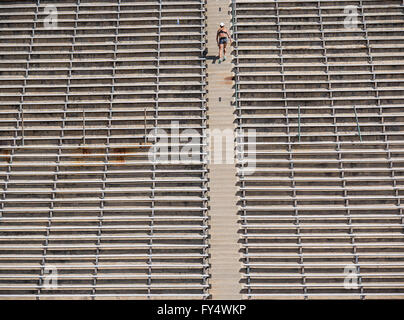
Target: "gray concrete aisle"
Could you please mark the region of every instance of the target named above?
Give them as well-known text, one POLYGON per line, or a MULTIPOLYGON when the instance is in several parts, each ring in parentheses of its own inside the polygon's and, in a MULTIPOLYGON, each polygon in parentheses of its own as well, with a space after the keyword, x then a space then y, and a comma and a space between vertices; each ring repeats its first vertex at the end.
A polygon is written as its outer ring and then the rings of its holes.
MULTIPOLYGON (((241 299, 240 288, 240 263, 237 210, 236 183, 236 170, 235 163, 216 163, 213 158, 210 164, 210 224, 211 284, 212 299, 241 299)), ((207 69, 208 75, 208 121, 210 132, 214 130, 230 130, 234 132, 233 97, 233 77, 231 57, 232 48, 228 45, 227 60, 220 64, 216 58, 218 51, 216 40, 216 33, 220 22, 224 22, 229 31, 231 26, 231 15, 229 14, 230 2, 226 0, 208 0, 207 5, 207 30, 208 38, 207 49, 208 65, 207 69)), ((234 150, 232 156, 234 160, 234 150)))

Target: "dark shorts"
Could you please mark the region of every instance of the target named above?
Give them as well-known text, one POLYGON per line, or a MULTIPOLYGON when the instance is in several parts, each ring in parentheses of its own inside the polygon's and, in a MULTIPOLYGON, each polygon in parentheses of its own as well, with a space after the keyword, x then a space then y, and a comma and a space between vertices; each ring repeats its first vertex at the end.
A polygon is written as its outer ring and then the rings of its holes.
POLYGON ((223 37, 219 38, 219 44, 226 44, 228 40, 227 37, 223 37))

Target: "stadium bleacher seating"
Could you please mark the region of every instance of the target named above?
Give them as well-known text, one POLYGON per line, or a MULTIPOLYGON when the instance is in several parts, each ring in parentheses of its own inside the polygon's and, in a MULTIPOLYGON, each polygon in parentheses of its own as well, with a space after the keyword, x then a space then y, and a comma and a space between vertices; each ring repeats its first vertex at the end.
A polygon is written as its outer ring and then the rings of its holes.
MULTIPOLYGON (((209 299, 215 285, 210 281, 209 187, 213 178, 220 188, 220 178, 209 175, 208 107, 216 101, 207 97, 206 5, 206 0, 17 0, 0 2, 0 299, 209 299), (177 155, 190 139, 199 151, 197 161, 165 161, 158 157, 177 155), (164 132, 172 139, 167 150, 160 147, 164 132), (58 286, 51 285, 55 275, 58 286)), ((220 13, 232 13, 235 112, 237 143, 238 200, 240 229, 242 298, 250 299, 404 298, 404 217, 402 200, 404 193, 404 31, 402 0, 224 0, 220 13), (254 131, 255 142, 247 137, 254 131)), ((222 86, 230 86, 232 74, 216 75, 227 66, 223 64, 213 70, 222 86)))
POLYGON ((398 0, 318 1, 306 0, 286 1, 233 0, 232 4, 233 18, 233 31, 236 41, 234 52, 237 129, 256 130, 256 150, 250 148, 246 132, 239 140, 239 187, 241 232, 243 240, 243 293, 246 298, 283 298, 290 299, 325 298, 402 298, 404 290, 403 180, 404 153, 402 117, 404 97, 404 27, 402 2, 398 0), (357 275, 356 287, 344 288, 344 282, 351 267, 357 275), (357 11, 357 24, 349 24, 350 12, 357 11))
POLYGON ((2 1, 0 5, 0 182, 1 189, 0 248, 0 298, 166 298, 208 298, 207 186, 204 138, 206 126, 206 64, 203 52, 205 45, 205 0, 74 0, 44 1, 2 1), (187 163, 148 161, 149 150, 156 156, 161 129, 177 139, 186 129, 193 129, 199 142, 200 160, 187 163), (57 28, 50 28, 46 19, 56 6, 57 11, 57 28), (57 270, 58 286, 54 289, 45 279, 57 270), (172 122, 179 124, 174 129, 172 122))

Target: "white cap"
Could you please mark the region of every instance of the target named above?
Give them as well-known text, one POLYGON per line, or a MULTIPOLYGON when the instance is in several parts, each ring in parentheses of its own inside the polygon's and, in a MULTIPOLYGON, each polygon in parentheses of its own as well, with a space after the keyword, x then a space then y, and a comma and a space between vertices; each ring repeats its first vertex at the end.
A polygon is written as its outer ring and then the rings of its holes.
POLYGON ((222 21, 220 24, 220 27, 223 27, 224 25, 224 23, 222 21))

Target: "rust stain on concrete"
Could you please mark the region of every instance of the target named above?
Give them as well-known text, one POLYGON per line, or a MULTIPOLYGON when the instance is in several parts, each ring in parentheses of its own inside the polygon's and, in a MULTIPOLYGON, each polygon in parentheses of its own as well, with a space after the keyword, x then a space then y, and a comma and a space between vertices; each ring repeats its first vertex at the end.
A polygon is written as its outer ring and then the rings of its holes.
POLYGON ((233 82, 233 76, 226 76, 228 77, 224 77, 224 81, 225 79, 224 83, 227 84, 232 84, 233 82))
POLYGON ((3 159, 9 163, 11 163, 11 158, 10 153, 11 155, 11 150, 6 149, 2 149, 1 151, 0 149, 0 153, 6 157, 3 158, 2 156, 2 160, 3 159))
POLYGON ((117 161, 120 162, 124 163, 125 161, 127 150, 126 148, 113 148, 115 149, 111 149, 112 153, 116 153, 120 155, 117 156, 117 161))

